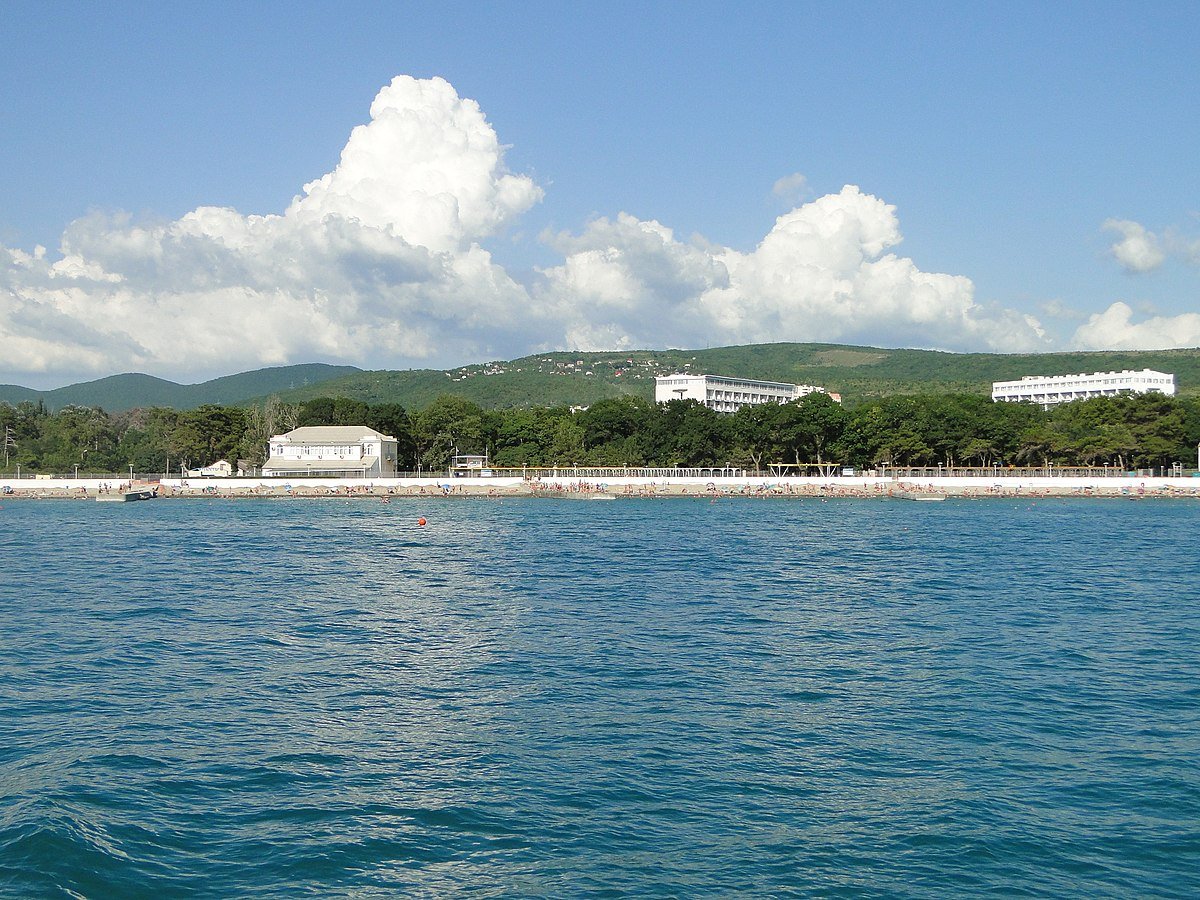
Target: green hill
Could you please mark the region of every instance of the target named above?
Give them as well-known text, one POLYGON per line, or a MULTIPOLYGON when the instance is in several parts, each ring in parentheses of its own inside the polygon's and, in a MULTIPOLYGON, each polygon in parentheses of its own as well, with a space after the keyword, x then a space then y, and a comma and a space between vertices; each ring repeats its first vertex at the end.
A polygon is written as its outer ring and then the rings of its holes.
POLYGON ((820 385, 841 395, 849 406, 880 395, 959 392, 990 393, 992 382, 1034 374, 1054 375, 1113 370, 1151 368, 1176 374, 1181 395, 1200 395, 1200 350, 1128 351, 1033 354, 964 354, 919 350, 897 350, 830 344, 775 343, 687 351, 555 352, 443 371, 362 371, 281 394, 282 399, 294 402, 320 396, 341 396, 373 403, 398 402, 411 409, 421 409, 442 393, 458 394, 487 408, 530 406, 587 405, 601 398, 629 394, 653 398, 655 377, 681 371, 820 385))
POLYGON ((487 408, 589 405, 605 397, 632 395, 653 398, 655 377, 681 371, 818 385, 841 394, 848 406, 884 395, 961 392, 990 394, 992 381, 1017 379, 1029 374, 1056 375, 1084 372, 1150 368, 1175 374, 1181 395, 1200 396, 1200 349, 1022 354, 951 353, 920 350, 898 350, 831 344, 776 343, 689 350, 606 352, 551 352, 446 370, 364 371, 354 367, 314 364, 262 369, 184 386, 146 375, 119 375, 45 392, 14 386, 0 386, 0 403, 42 399, 51 410, 72 404, 100 406, 111 412, 142 406, 168 406, 184 410, 208 403, 236 405, 257 402, 274 393, 293 403, 322 396, 345 397, 370 403, 397 402, 410 409, 422 409, 442 393, 458 394, 487 408))
POLYGON ((36 390, 16 385, 6 384, 0 385, 0 403, 9 403, 13 405, 23 402, 28 401, 36 403, 42 397, 42 393, 36 390))
POLYGON ((25 401, 42 401, 52 411, 71 405, 98 406, 111 413, 138 407, 161 406, 187 410, 206 404, 235 405, 256 397, 298 389, 359 371, 356 367, 319 364, 305 364, 285 367, 271 367, 219 378, 193 385, 183 385, 144 374, 122 374, 47 391, 37 391, 17 386, 0 385, 0 401, 15 404, 25 401))
MULTIPOLYGON (((279 394, 284 401, 295 402, 324 396, 345 397, 373 403, 398 402, 410 409, 421 409, 443 394, 458 394, 487 408, 503 408, 537 406, 588 405, 602 398, 627 394, 653 396, 653 377, 646 381, 622 380, 611 372, 599 377, 571 372, 536 371, 520 367, 496 371, 480 365, 457 370, 367 371, 279 394)), ((501 363, 496 365, 509 366, 513 363, 501 363)))

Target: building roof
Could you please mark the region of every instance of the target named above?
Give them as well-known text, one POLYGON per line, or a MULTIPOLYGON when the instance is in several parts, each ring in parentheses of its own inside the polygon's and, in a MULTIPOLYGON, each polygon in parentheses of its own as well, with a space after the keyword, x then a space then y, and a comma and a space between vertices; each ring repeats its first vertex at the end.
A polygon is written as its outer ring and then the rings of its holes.
POLYGON ((381 439, 387 441, 397 441, 394 437, 382 434, 366 426, 308 426, 295 429, 285 434, 273 436, 272 441, 284 440, 293 443, 324 444, 338 444, 357 443, 365 439, 381 439))
POLYGON ((994 385, 1024 385, 1028 382, 1035 381, 1051 382, 1056 384, 1072 380, 1112 378, 1118 376, 1126 376, 1148 378, 1167 378, 1174 379, 1176 375, 1146 368, 1142 370, 1129 370, 1059 375, 1023 375, 1019 381, 1001 381, 993 382, 994 385))
POLYGON ((729 376, 692 373, 677 373, 667 376, 656 376, 656 383, 677 379, 690 379, 696 381, 703 380, 742 385, 749 385, 782 389, 793 389, 807 386, 791 383, 777 382, 729 376))

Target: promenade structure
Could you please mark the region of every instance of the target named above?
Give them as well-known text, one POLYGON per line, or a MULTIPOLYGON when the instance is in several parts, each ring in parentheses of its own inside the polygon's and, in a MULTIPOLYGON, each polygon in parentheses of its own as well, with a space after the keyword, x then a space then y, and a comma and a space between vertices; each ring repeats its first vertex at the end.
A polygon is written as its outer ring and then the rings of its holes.
POLYGON ((458 454, 451 459, 449 471, 453 477, 491 477, 493 473, 486 454, 458 454))
MULTIPOLYGON (((656 402, 663 403, 676 399, 692 399, 718 412, 733 413, 743 406, 767 403, 785 403, 812 393, 827 393, 823 387, 735 378, 723 376, 678 373, 656 378, 655 397, 656 402)), ((831 393, 833 399, 840 402, 840 396, 831 393)))
POLYGON ((271 437, 268 448, 269 458, 262 468, 263 477, 298 476, 345 477, 395 477, 398 452, 397 439, 364 426, 309 426, 271 437))
POLYGON ((1017 381, 993 382, 992 401, 1023 402, 1037 403, 1045 407, 1075 400, 1103 396, 1114 396, 1122 392, 1145 393, 1154 392, 1173 396, 1176 392, 1175 375, 1147 369, 1138 371, 1126 370, 1118 372, 1105 372, 1056 376, 1025 376, 1017 381))

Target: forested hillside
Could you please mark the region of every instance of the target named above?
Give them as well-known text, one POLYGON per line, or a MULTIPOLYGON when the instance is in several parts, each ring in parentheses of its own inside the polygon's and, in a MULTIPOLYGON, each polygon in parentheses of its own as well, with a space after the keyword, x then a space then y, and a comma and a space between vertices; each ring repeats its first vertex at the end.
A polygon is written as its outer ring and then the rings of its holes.
POLYGON ((327 382, 333 378, 360 371, 356 367, 319 364, 304 364, 295 366, 272 367, 217 378, 197 384, 185 385, 142 374, 122 374, 45 391, 39 391, 12 385, 0 385, 0 403, 16 404, 25 401, 43 404, 47 409, 56 410, 69 406, 98 406, 110 412, 122 412, 133 408, 164 407, 185 410, 208 404, 233 404, 251 401, 272 394, 327 382))
POLYGON ((69 405, 98 406, 110 412, 149 407, 169 407, 184 411, 206 404, 260 405, 272 393, 293 404, 322 396, 338 396, 374 404, 396 402, 411 410, 426 407, 443 393, 453 393, 489 409, 546 406, 586 406, 604 398, 629 396, 653 399, 655 376, 682 371, 818 385, 840 394, 849 408, 876 397, 930 393, 990 393, 991 382, 1033 374, 1052 375, 1111 370, 1151 368, 1175 374, 1181 396, 1200 396, 1200 350, 1031 354, 962 354, 920 350, 895 350, 827 344, 778 343, 695 350, 543 353, 514 360, 475 364, 445 371, 428 369, 363 371, 349 366, 307 365, 262 369, 187 386, 144 375, 120 375, 40 393, 18 386, 0 386, 0 402, 40 401, 53 411, 69 405))
POLYGON ((426 406, 442 393, 451 392, 487 408, 569 405, 589 405, 604 397, 634 396, 653 399, 655 377, 680 371, 819 385, 841 394, 848 407, 884 396, 958 392, 990 395, 992 381, 1017 379, 1030 374, 1054 375, 1110 370, 1151 368, 1175 374, 1181 396, 1200 396, 1200 350, 1034 354, 960 354, 918 350, 894 350, 825 344, 776 343, 689 351, 557 352, 463 367, 443 372, 433 370, 357 372, 338 379, 282 393, 284 399, 295 403, 323 395, 340 396, 372 403, 397 402, 411 409, 426 406))

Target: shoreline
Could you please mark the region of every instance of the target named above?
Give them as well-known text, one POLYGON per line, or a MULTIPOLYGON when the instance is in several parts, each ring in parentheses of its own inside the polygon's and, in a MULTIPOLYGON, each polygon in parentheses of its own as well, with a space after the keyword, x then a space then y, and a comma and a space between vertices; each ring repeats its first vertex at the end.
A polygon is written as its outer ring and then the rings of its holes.
POLYGON ((312 479, 259 478, 183 479, 175 478, 152 481, 111 481, 95 479, 0 479, 0 500, 32 499, 91 500, 113 498, 128 490, 154 490, 156 499, 216 498, 221 499, 286 499, 347 498, 389 502, 394 499, 498 499, 519 497, 569 500, 601 498, 897 499, 901 500, 1051 498, 1148 499, 1200 499, 1200 477, 1129 477, 1083 478, 1052 476, 1025 478, 936 477, 914 480, 873 477, 813 477, 672 478, 616 477, 600 483, 565 477, 532 479, 510 478, 442 478, 312 479))

